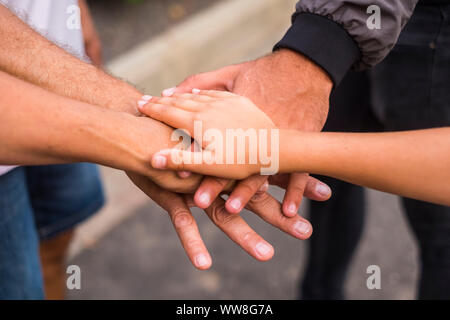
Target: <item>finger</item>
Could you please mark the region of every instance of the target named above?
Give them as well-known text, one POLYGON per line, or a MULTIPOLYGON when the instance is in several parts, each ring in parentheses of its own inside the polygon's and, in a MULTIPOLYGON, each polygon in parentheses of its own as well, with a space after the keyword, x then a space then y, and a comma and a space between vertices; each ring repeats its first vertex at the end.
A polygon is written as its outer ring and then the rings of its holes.
POLYGON ((187 171, 178 171, 177 174, 178 177, 182 179, 186 179, 190 177, 192 174, 191 172, 187 171))
POLYGON ((183 97, 175 95, 171 97, 155 97, 149 102, 166 105, 174 107, 188 111, 198 111, 204 108, 206 104, 212 101, 215 101, 215 99, 208 96, 204 96, 191 94, 192 95, 183 94, 183 97))
POLYGON ((202 96, 207 96, 207 97, 223 99, 237 97, 237 95, 233 93, 226 91, 211 90, 207 90, 193 89, 192 92, 197 95, 202 96))
POLYGON ((189 171, 205 175, 218 177, 221 178, 241 180, 247 178, 253 170, 253 168, 245 168, 232 165, 218 164, 214 159, 214 155, 211 151, 203 150, 200 152, 194 152, 177 149, 165 149, 167 150, 162 150, 154 154, 151 161, 151 164, 154 169, 164 170, 185 171, 189 171))
MULTIPOLYGON (((305 189, 304 196, 312 200, 317 201, 325 201, 329 199, 332 195, 332 190, 328 185, 321 181, 313 177, 309 176, 307 184, 305 189)), ((279 175, 269 176, 269 184, 278 186, 281 188, 285 189, 288 187, 290 176, 289 174, 277 174, 279 175)))
POLYGON ((180 195, 164 190, 145 177, 133 174, 128 174, 130 178, 137 186, 160 206, 168 212, 177 233, 184 249, 189 258, 195 267, 202 270, 210 268, 212 261, 211 257, 200 235, 197 224, 186 203, 180 195))
POLYGON ((239 69, 238 65, 233 66, 228 66, 215 71, 203 73, 191 76, 187 78, 181 83, 177 87, 164 90, 163 92, 163 96, 168 96, 172 95, 176 93, 191 93, 194 88, 201 89, 218 90, 231 91, 233 86, 234 80, 239 69))
POLYGON ((283 213, 281 204, 273 197, 268 193, 264 193, 259 196, 251 199, 246 207, 247 208, 252 211, 265 221, 270 224, 278 228, 284 232, 296 238, 304 240, 310 237, 312 233, 312 226, 307 220, 297 215, 290 218, 286 217, 283 213))
MULTIPOLYGON (((189 178, 192 174, 192 172, 188 171, 177 171, 177 175, 182 179, 184 179, 189 178)), ((195 142, 192 142, 188 149, 188 150, 195 151, 195 142)))
POLYGON ((177 93, 172 96, 173 97, 167 98, 159 98, 162 99, 178 99, 192 101, 198 102, 203 104, 209 102, 217 100, 217 99, 206 95, 202 95, 190 93, 177 94, 177 93))
POLYGON ((201 183, 194 196, 194 200, 196 205, 200 208, 204 209, 210 206, 214 200, 218 197, 230 182, 228 179, 223 179, 212 177, 205 177, 201 183))
POLYGON ((309 177, 305 190, 304 195, 305 196, 310 199, 316 201, 325 201, 329 199, 332 195, 332 191, 330 187, 326 184, 315 178, 311 177, 309 177))
POLYGON ((308 180, 309 175, 305 173, 293 173, 290 177, 283 201, 283 213, 288 217, 292 217, 296 215, 302 201, 305 190, 308 180))
POLYGON ((231 213, 239 213, 247 204, 250 200, 260 189, 267 181, 267 176, 254 175, 244 180, 240 181, 230 195, 226 202, 226 209, 231 213))
POLYGON ((240 246, 250 255, 256 259, 262 261, 270 260, 274 256, 274 251, 273 247, 252 229, 250 227, 239 215, 230 215, 225 208, 225 203, 223 199, 217 198, 209 208, 205 209, 205 211, 212 221, 232 240, 240 246))
POLYGON ((137 105, 140 112, 154 119, 165 123, 166 124, 175 128, 181 128, 188 129, 192 127, 192 113, 184 110, 166 105, 151 102, 144 105, 137 105))

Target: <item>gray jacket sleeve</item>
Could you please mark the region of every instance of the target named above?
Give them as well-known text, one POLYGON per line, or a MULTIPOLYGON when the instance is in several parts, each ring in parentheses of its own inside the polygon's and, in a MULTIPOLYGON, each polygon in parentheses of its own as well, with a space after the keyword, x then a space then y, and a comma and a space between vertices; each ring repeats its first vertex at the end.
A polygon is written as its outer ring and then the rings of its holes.
POLYGON ((418 0, 302 0, 297 3, 292 25, 282 40, 274 48, 289 48, 304 54, 317 63, 328 72, 336 84, 341 80, 350 67, 360 70, 374 66, 382 60, 394 46, 401 31, 411 16, 418 0), (369 28, 367 22, 373 13, 367 11, 372 4, 380 7, 380 29, 369 28))

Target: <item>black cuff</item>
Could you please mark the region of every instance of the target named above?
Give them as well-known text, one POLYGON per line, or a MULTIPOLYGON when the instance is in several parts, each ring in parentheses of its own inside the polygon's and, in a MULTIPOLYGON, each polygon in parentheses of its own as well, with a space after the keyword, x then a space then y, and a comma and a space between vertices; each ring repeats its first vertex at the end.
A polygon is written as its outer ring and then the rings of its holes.
POLYGON ((310 13, 300 13, 295 16, 292 25, 280 42, 275 45, 274 50, 285 48, 296 51, 304 55, 317 64, 329 74, 336 87, 354 63, 360 59, 360 51, 356 43, 343 27, 328 18, 318 15, 310 13))

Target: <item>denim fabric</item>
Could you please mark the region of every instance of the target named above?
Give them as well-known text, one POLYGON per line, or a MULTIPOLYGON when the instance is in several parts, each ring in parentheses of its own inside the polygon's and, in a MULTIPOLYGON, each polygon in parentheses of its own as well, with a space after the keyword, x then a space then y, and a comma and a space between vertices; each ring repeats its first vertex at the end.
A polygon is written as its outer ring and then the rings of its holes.
POLYGON ((19 167, 0 177, 0 299, 40 299, 44 297, 43 283, 39 257, 39 240, 54 236, 73 227, 93 214, 103 205, 104 201, 98 170, 96 166, 89 164, 82 163, 78 164, 28 167, 19 167))

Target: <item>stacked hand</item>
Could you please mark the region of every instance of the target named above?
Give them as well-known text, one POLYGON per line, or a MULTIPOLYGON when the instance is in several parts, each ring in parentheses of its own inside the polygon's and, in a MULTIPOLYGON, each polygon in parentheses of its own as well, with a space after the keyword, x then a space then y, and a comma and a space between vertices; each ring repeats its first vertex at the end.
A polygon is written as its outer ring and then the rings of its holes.
MULTIPOLYGON (((296 214, 304 195, 317 201, 325 201, 332 195, 329 187, 304 173, 288 175, 278 175, 270 178, 271 183, 286 189, 283 206, 267 192, 269 183, 267 177, 256 174, 244 180, 235 182, 227 179, 205 176, 193 196, 183 196, 160 188, 144 178, 131 177, 136 184, 169 213, 186 251, 191 260, 197 268, 206 269, 211 265, 211 258, 199 234, 198 229, 189 207, 195 205, 205 210, 214 223, 220 228, 234 241, 255 258, 262 261, 270 259, 274 252, 272 247, 249 227, 238 214, 244 207, 252 211, 269 223, 298 239, 308 239, 313 229, 307 221, 296 214), (226 202, 219 196, 225 192, 230 194, 226 202), (233 190, 229 190, 231 186, 235 186, 233 190)), ((321 69, 305 58, 288 50, 282 50, 274 54, 255 61, 228 67, 219 70, 190 77, 177 87, 165 90, 162 96, 169 97, 175 94, 190 93, 195 89, 230 91, 249 98, 265 112, 279 128, 289 128, 310 131, 320 131, 324 124, 328 110, 328 100, 332 85, 331 81, 321 69)), ((159 100, 160 104, 164 105, 164 100, 159 100)), ((160 119, 164 121, 163 114, 160 119)))
MULTIPOLYGON (((315 179, 302 174, 296 179, 290 179, 288 175, 280 175, 270 179, 272 183, 287 189, 283 210, 277 200, 267 193, 269 184, 266 177, 256 174, 242 181, 236 181, 179 172, 151 170, 144 175, 130 171, 126 173, 139 188, 168 212, 185 250, 193 264, 200 269, 208 269, 212 264, 211 258, 201 237, 195 220, 190 211, 190 207, 195 205, 205 210, 210 219, 234 241, 255 258, 262 261, 270 259, 273 255, 273 248, 253 230, 238 214, 245 207, 253 212, 269 223, 289 234, 300 239, 307 239, 313 230, 308 222, 295 214, 303 195, 315 200, 322 201, 326 200, 331 196, 330 188, 315 179), (219 196, 223 193, 229 193, 229 198, 226 202, 219 196), (289 211, 288 203, 295 202, 295 208, 289 211), (283 211, 294 218, 288 219, 283 215, 283 211)), ((275 56, 269 56, 254 62, 228 67, 215 72, 190 77, 176 89, 172 89, 167 93, 181 92, 191 92, 194 87, 232 91, 249 97, 265 110, 278 126, 286 121, 308 128, 309 123, 304 109, 294 107, 302 102, 307 104, 307 91, 311 83, 293 78, 294 73, 307 79, 312 74, 298 65, 301 71, 292 73, 291 63, 309 62, 305 60, 298 61, 298 56, 290 56, 286 54, 275 56), (281 108, 292 104, 291 115, 281 108), (270 75, 277 81, 272 81, 270 75)), ((146 127, 153 128, 161 149, 172 147, 168 142, 172 130, 148 118, 152 123, 146 127)), ((101 50, 98 50, 96 33, 90 33, 87 52, 94 63, 101 65, 101 50)), ((313 126, 320 129, 323 121, 321 110, 319 119, 313 118, 313 126)), ((137 111, 131 98, 126 111, 133 114, 137 111)), ((112 99, 112 103, 119 102, 118 110, 123 110, 123 99, 112 99)), ((94 29, 86 27, 86 31, 94 29)), ((126 98, 130 94, 122 94, 126 98)))

